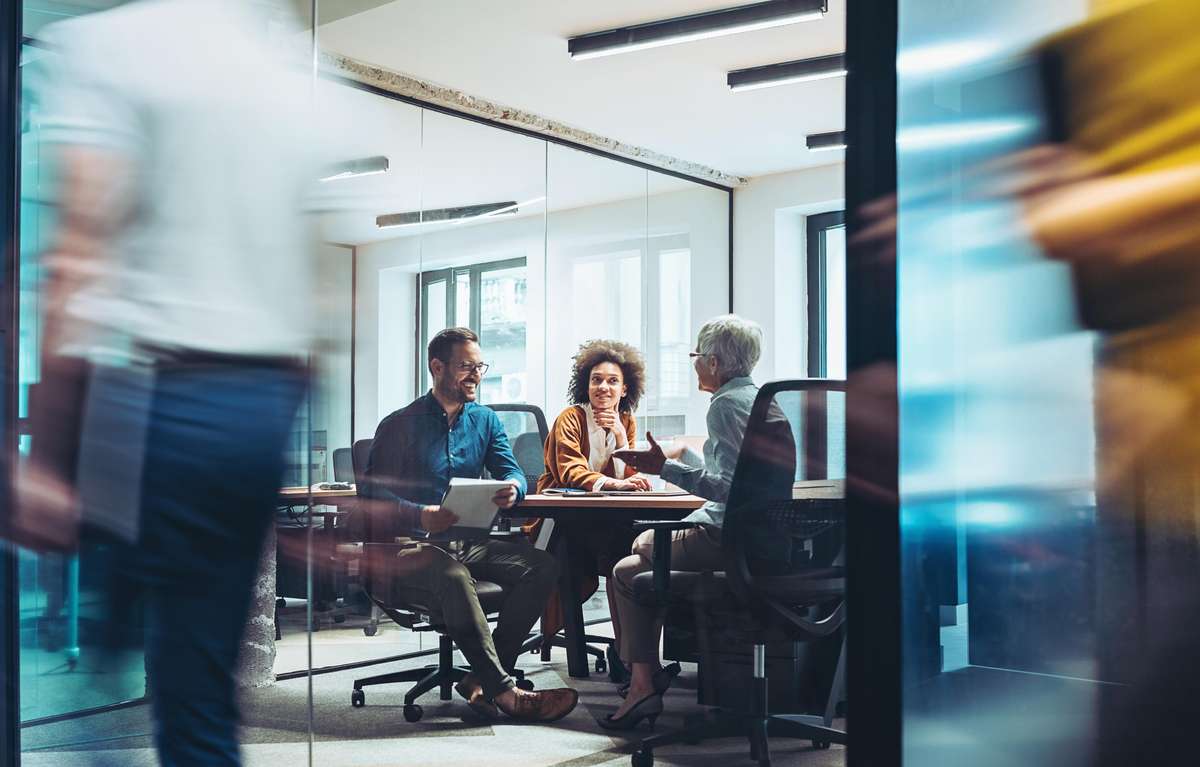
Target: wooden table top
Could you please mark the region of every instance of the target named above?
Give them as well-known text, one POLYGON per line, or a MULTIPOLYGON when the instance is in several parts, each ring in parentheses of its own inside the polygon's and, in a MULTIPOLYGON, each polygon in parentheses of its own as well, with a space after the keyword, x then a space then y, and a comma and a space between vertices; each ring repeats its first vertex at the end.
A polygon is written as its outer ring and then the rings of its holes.
MULTIPOLYGON (((312 490, 312 497, 314 501, 330 504, 335 501, 356 498, 356 491, 353 486, 349 490, 312 490)), ((281 501, 299 504, 307 501, 309 489, 300 485, 299 487, 284 487, 279 490, 278 496, 281 501)))
POLYGON ((535 494, 526 496, 516 508, 521 509, 553 508, 606 509, 630 509, 647 508, 693 510, 705 505, 704 499, 691 495, 625 495, 587 496, 555 494, 535 494))

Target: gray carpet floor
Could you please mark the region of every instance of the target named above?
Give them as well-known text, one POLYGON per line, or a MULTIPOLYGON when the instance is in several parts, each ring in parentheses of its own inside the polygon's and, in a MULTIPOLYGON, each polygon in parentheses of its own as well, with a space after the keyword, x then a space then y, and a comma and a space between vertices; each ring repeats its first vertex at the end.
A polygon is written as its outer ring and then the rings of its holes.
MULTIPOLYGON (((425 713, 420 723, 406 723, 401 714, 405 684, 369 688, 366 707, 355 709, 348 704, 353 679, 392 670, 385 666, 323 675, 312 678, 312 764, 363 767, 475 764, 493 767, 591 767, 595 765, 627 765, 636 740, 649 732, 644 728, 631 735, 607 733, 596 721, 614 710, 618 699, 606 677, 595 675, 589 680, 572 680, 581 695, 581 704, 571 715, 554 725, 538 726, 477 719, 461 700, 440 701, 435 690, 421 700, 425 713)), ((136 767, 157 765, 151 741, 152 723, 148 706, 138 707, 23 729, 23 763, 29 767, 58 766, 136 767)), ((244 761, 249 766, 301 767, 309 763, 308 680, 301 678, 244 694, 242 738, 244 761)), ((655 751, 656 765, 698 767, 751 764, 745 740, 727 739, 696 746, 683 745, 655 751)), ((798 767, 828 767, 844 765, 844 750, 839 746, 816 752, 807 741, 772 740, 773 763, 798 767)), ((660 732, 682 727, 684 717, 702 710, 695 702, 695 669, 687 668, 667 697, 667 708, 656 729, 660 732)), ((525 655, 520 664, 539 688, 563 685, 566 675, 564 651, 556 650, 550 663, 544 665, 535 656, 525 655)), ((339 641, 332 631, 324 640, 332 645, 339 641)))

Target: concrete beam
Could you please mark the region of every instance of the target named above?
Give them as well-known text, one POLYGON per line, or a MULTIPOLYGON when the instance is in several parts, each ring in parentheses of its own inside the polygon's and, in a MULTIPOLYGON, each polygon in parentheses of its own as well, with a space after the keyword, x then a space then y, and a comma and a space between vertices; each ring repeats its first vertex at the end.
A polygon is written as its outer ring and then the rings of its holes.
POLYGON ((659 168, 732 188, 746 184, 749 179, 583 130, 537 114, 501 104, 338 54, 322 52, 321 65, 324 71, 389 92, 492 121, 593 148, 659 168))

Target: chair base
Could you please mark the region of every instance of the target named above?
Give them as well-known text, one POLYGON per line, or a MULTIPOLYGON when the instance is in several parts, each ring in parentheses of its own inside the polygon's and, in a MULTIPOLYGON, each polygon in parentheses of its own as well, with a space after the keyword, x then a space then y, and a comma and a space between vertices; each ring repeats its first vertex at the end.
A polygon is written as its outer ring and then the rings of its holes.
MULTIPOLYGON (((522 646, 522 652, 540 653, 540 659, 544 662, 549 662, 551 658, 551 649, 555 647, 566 648, 566 639, 560 634, 553 635, 548 642, 543 634, 537 633, 530 637, 522 646)), ((594 635, 584 635, 584 642, 594 642, 602 644, 605 648, 597 647, 590 644, 585 644, 585 652, 595 658, 595 668, 598 673, 604 673, 608 668, 608 664, 606 648, 613 643, 613 638, 594 635)))
POLYGON ((754 714, 717 710, 700 721, 683 729, 650 737, 641 741, 631 760, 633 767, 652 767, 654 749, 681 743, 693 744, 712 739, 732 737, 746 737, 749 742, 751 759, 756 760, 761 767, 770 767, 769 737, 784 737, 811 740, 814 748, 819 750, 826 749, 833 743, 846 744, 846 732, 826 726, 822 717, 807 715, 784 715, 754 714))
MULTIPOLYGON (((453 664, 453 643, 449 636, 439 634, 439 664, 409 669, 354 680, 351 702, 352 707, 361 707, 365 705, 364 687, 403 682, 417 682, 406 693, 404 698, 405 718, 409 721, 417 721, 421 716, 420 707, 416 705, 416 699, 438 687, 440 701, 451 701, 453 685, 464 678, 471 670, 453 664)), ((516 669, 511 672, 518 685, 524 689, 532 689, 532 682, 525 680, 523 670, 516 669)))

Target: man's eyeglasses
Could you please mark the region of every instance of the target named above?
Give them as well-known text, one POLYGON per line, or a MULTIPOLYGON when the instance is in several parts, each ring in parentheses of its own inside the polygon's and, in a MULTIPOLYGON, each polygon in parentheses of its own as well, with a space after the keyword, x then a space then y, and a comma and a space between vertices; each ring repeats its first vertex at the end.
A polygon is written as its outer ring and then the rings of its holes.
POLYGON ((465 375, 475 371, 481 378, 486 373, 489 368, 489 363, 463 363, 459 365, 458 370, 460 373, 465 375))

